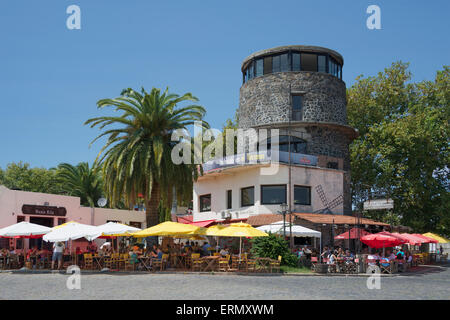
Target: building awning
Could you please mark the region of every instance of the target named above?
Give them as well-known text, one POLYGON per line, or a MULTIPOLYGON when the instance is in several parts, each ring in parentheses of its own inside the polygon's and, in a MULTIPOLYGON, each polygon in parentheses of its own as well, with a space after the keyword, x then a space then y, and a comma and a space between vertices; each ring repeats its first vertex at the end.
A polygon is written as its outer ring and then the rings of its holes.
MULTIPOLYGON (((354 216, 327 214, 303 213, 292 213, 297 219, 301 219, 307 221, 311 223, 322 224, 328 224, 343 225, 341 224, 355 225, 358 223, 357 218, 354 216)), ((359 224, 364 225, 390 226, 387 223, 379 222, 369 219, 360 217, 359 224)))
POLYGON ((217 221, 213 220, 207 220, 203 221, 200 221, 192 222, 189 224, 201 227, 208 227, 215 223, 217 221))

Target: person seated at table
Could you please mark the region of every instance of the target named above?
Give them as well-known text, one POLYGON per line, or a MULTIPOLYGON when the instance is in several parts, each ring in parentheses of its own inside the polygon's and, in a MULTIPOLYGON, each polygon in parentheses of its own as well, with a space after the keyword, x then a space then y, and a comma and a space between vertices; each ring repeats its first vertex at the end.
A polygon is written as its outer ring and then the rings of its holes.
POLYGON ((9 252, 6 248, 2 248, 0 251, 0 256, 4 257, 8 257, 9 256, 9 252))
POLYGON ((209 248, 211 248, 211 245, 207 242, 202 246, 202 250, 203 256, 209 256, 210 254, 209 248))
POLYGON ((339 258, 343 258, 345 255, 343 250, 340 246, 339 249, 338 248, 336 257, 339 258))
POLYGON ((229 251, 227 246, 226 246, 220 250, 220 255, 225 257, 226 256, 229 254, 229 251))
POLYGON ((354 256, 350 251, 351 250, 346 250, 345 252, 345 256, 346 260, 351 260, 355 257, 354 256))
POLYGON ((396 258, 399 260, 403 260, 405 256, 405 255, 401 248, 397 251, 396 256, 396 258))
POLYGON ((410 267, 412 266, 413 256, 410 252, 411 251, 407 251, 405 257, 406 255, 406 264, 410 267))
POLYGON ((371 254, 370 253, 367 257, 368 260, 372 260, 368 262, 368 265, 372 266, 376 266, 377 264, 377 260, 380 260, 379 252, 377 251, 374 252, 376 253, 371 254))
POLYGON ((336 260, 337 256, 336 258, 337 251, 332 252, 330 251, 329 255, 327 257, 328 259, 327 264, 334 264, 336 260))
POLYGON ((323 258, 327 258, 330 253, 331 252, 327 246, 325 246, 323 252, 322 251, 321 255, 323 258))
POLYGON ((386 250, 386 256, 390 261, 395 260, 395 256, 396 257, 393 251, 392 253, 390 250, 386 250))

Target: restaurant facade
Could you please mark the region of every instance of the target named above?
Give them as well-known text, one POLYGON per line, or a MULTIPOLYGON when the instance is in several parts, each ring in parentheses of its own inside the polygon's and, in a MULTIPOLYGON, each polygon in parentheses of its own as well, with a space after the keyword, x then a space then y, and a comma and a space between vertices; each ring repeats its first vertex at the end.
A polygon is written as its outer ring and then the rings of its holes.
MULTIPOLYGON (((81 206, 79 197, 13 190, 8 189, 4 186, 0 185, 0 229, 19 222, 25 221, 49 227, 53 227, 71 221, 91 225, 100 225, 110 221, 122 223, 140 228, 146 228, 145 211, 137 211, 101 208, 93 208, 81 206)), ((26 239, 22 245, 21 241, 18 246, 28 248, 35 245, 40 246, 42 239, 26 239)), ((0 247, 6 247, 10 246, 14 243, 15 239, 0 239, 0 247)), ((84 246, 84 243, 80 243, 79 246, 84 246)), ((81 239, 80 242, 86 242, 81 239)))

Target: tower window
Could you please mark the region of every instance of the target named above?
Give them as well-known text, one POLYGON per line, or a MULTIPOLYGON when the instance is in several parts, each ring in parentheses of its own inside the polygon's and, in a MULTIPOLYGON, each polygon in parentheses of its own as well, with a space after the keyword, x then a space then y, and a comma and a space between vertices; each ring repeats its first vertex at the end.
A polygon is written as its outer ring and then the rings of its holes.
POLYGON ((302 120, 303 106, 303 96, 301 95, 292 95, 292 120, 295 121, 300 121, 302 120))
POLYGON ((302 71, 308 71, 317 72, 317 56, 316 54, 312 54, 302 53, 301 56, 301 67, 302 71))
POLYGON ((317 57, 318 61, 318 72, 321 72, 326 73, 326 56, 322 55, 318 55, 317 57))
POLYGON ((300 54, 298 53, 293 53, 292 56, 292 71, 300 71, 300 54))
POLYGON ((267 74, 272 73, 272 57, 265 57, 264 60, 264 74, 267 74))
POLYGON ((258 59, 257 61, 256 59, 255 73, 255 77, 262 76, 263 74, 264 69, 263 64, 263 59, 258 59))

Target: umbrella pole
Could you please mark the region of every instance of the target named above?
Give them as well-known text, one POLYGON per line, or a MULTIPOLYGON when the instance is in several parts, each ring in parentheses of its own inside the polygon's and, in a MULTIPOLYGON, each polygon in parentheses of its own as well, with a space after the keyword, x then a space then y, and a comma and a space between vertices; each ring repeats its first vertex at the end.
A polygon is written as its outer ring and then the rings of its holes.
POLYGON ((241 259, 241 251, 242 237, 240 237, 240 246, 239 259, 241 259))

